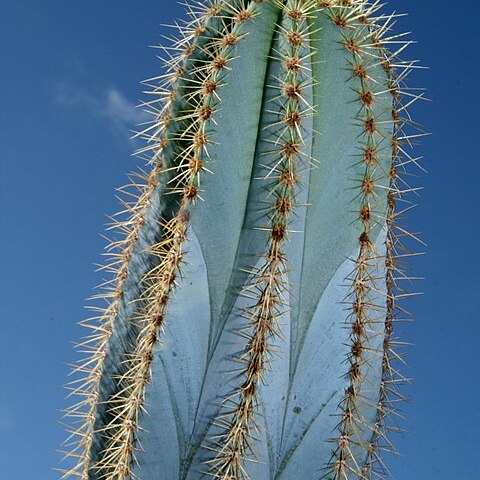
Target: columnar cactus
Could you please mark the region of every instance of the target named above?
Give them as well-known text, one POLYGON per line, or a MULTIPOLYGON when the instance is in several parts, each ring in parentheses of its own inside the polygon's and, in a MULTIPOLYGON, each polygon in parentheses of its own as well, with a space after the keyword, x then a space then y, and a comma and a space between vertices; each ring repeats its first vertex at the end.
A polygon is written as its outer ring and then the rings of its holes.
POLYGON ((69 387, 78 400, 66 413, 73 418, 67 456, 76 460, 64 473, 65 478, 95 479, 192 480, 200 478, 274 480, 321 479, 336 480, 375 479, 389 476, 379 453, 391 448, 386 434, 395 427, 399 385, 404 381, 396 366, 402 355, 395 351, 394 323, 404 314, 397 300, 407 295, 400 282, 408 278, 398 263, 406 255, 401 238, 409 235, 399 222, 408 206, 407 166, 417 161, 408 151, 416 136, 407 109, 420 96, 404 86, 404 78, 416 64, 398 59, 408 42, 390 31, 396 15, 381 15, 379 1, 243 0, 216 0, 190 7, 191 21, 180 27, 180 35, 164 74, 148 81, 152 100, 145 105, 155 118, 141 136, 147 140, 139 155, 147 158, 150 172, 134 176, 126 189, 123 213, 113 218, 111 227, 123 234, 107 247, 111 262, 104 269, 112 274, 98 297, 106 302, 86 324, 92 333, 80 346, 89 356, 74 369, 81 374, 69 387))

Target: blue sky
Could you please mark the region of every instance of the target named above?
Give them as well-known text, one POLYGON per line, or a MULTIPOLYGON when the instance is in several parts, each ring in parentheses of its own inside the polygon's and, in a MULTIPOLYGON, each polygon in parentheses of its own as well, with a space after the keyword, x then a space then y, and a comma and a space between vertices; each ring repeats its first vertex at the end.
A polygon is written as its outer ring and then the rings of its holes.
MULTIPOLYGON (((66 364, 76 358, 70 344, 82 334, 75 323, 85 317, 84 302, 100 279, 93 271, 105 243, 100 237, 106 214, 117 210, 113 190, 122 184, 135 163, 129 155, 135 146, 128 139, 128 129, 143 119, 142 111, 133 108, 141 97, 140 81, 159 72, 154 50, 145 47, 159 42, 161 33, 169 33, 160 23, 171 23, 184 9, 166 0, 110 0, 77 2, 61 0, 0 0, 0 264, 2 271, 0 278, 0 472, 10 480, 58 478, 49 467, 58 465, 57 449, 64 437, 57 410, 65 407, 63 385, 68 371, 66 364)), ((446 0, 390 0, 389 9, 411 13, 400 22, 399 30, 412 30, 418 43, 410 48, 410 57, 419 58, 432 69, 414 76, 411 83, 427 88, 434 102, 414 108, 416 119, 434 133, 417 151, 426 157, 424 164, 429 173, 422 178, 421 206, 410 215, 410 224, 428 244, 428 254, 415 262, 415 273, 428 278, 417 287, 426 294, 409 302, 417 320, 402 332, 404 340, 414 344, 409 353, 407 375, 416 379, 406 392, 412 399, 404 408, 408 433, 395 439, 402 456, 390 462, 398 478, 406 480, 474 478, 480 422, 479 346, 480 330, 478 227, 480 165, 477 146, 478 80, 478 19, 480 4, 473 0, 464 0, 458 8, 446 0)))

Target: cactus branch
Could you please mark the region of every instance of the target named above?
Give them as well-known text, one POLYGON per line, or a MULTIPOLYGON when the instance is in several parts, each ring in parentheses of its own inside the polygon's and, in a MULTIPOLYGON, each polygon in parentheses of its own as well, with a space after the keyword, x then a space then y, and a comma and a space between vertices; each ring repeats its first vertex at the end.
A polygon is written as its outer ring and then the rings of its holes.
POLYGON ((186 8, 189 20, 176 26, 179 36, 168 46, 157 47, 165 58, 163 72, 145 81, 146 100, 141 104, 153 119, 135 136, 145 142, 136 154, 147 166, 130 175, 127 185, 119 189, 121 211, 111 217, 107 230, 113 234, 104 254, 108 261, 99 270, 109 275, 94 297, 93 316, 82 323, 90 333, 77 347, 87 357, 74 365, 68 389, 73 404, 65 411, 69 433, 64 452, 69 466, 62 470, 63 479, 100 480, 150 480, 156 478, 243 480, 258 478, 349 480, 378 480, 392 477, 382 454, 395 451, 389 434, 400 430, 401 385, 408 381, 401 372, 405 345, 396 338, 395 325, 411 317, 402 302, 413 295, 404 285, 413 281, 404 263, 416 254, 409 249, 419 236, 403 225, 419 187, 410 184, 412 168, 422 168, 411 148, 427 134, 411 119, 410 108, 425 97, 423 91, 406 87, 407 75, 421 66, 401 58, 412 40, 394 30, 400 14, 385 15, 380 0, 196 0, 186 8))

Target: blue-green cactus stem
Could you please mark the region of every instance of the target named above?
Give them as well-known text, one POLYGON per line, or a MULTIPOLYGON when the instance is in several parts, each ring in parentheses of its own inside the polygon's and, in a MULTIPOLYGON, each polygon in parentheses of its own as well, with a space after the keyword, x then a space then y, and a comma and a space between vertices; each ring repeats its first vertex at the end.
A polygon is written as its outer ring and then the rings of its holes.
POLYGON ((397 370, 399 344, 394 335, 394 325, 404 313, 398 301, 407 295, 399 282, 408 279, 398 261, 406 255, 401 239, 409 234, 399 223, 411 189, 403 182, 408 165, 417 161, 409 152, 412 125, 406 108, 421 96, 407 91, 403 81, 414 64, 397 59, 408 42, 390 32, 395 16, 379 14, 380 4, 365 0, 213 0, 190 7, 192 22, 180 27, 181 36, 174 46, 179 54, 167 62, 166 73, 146 82, 152 89, 146 107, 155 118, 140 135, 147 143, 138 153, 150 163, 150 172, 133 178, 130 186, 139 191, 137 200, 124 202, 126 218, 114 217, 112 226, 125 235, 108 246, 113 259, 106 269, 113 272, 109 293, 98 296, 108 303, 88 325, 94 333, 82 344, 91 354, 75 371, 87 376, 71 384, 72 393, 82 397, 66 414, 81 421, 73 427, 67 455, 76 460, 63 476, 89 480, 194 480, 211 478, 222 480, 373 480, 389 476, 380 452, 391 448, 387 435, 394 427, 389 418, 397 412, 398 386, 405 380, 397 370))

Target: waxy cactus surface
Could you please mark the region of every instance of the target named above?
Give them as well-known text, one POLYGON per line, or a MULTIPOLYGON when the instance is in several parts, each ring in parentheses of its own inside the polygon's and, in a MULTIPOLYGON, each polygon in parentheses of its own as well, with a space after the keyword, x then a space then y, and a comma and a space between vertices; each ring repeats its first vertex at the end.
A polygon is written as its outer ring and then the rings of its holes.
POLYGON ((165 73, 146 82, 151 90, 145 106, 154 119, 139 136, 147 140, 138 155, 147 160, 148 170, 130 177, 121 214, 112 218, 111 228, 120 233, 106 248, 111 261, 104 269, 112 275, 99 292, 94 318, 84 322, 92 332, 79 347, 88 356, 74 369, 78 375, 68 388, 76 399, 66 416, 72 418, 64 478, 91 480, 137 479, 144 480, 246 479, 259 480, 370 480, 391 476, 380 454, 393 448, 386 434, 396 427, 398 388, 404 380, 398 369, 402 359, 392 327, 407 315, 397 300, 408 295, 403 284, 409 279, 400 262, 410 255, 401 242, 411 236, 402 225, 402 216, 409 207, 408 166, 417 162, 409 149, 419 135, 406 109, 422 96, 404 86, 404 80, 416 63, 399 59, 409 42, 391 30, 397 16, 384 14, 378 1, 220 0, 189 6, 190 21, 179 26, 180 36, 168 52, 165 73))

